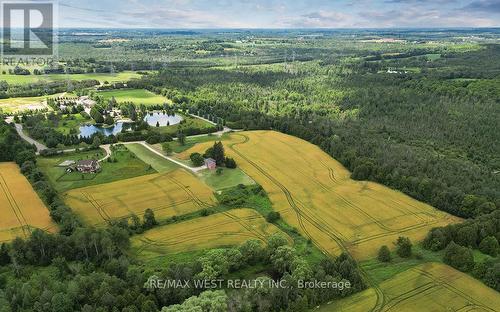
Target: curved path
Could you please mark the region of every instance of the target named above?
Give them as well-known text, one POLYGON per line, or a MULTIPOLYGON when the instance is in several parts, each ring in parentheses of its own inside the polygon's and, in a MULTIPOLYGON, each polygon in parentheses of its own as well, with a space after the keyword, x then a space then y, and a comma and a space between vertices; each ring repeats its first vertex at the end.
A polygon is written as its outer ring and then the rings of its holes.
POLYGON ((23 132, 23 127, 21 124, 15 123, 15 128, 20 137, 30 144, 35 145, 37 152, 39 152, 48 148, 47 146, 33 139, 27 135, 23 132))

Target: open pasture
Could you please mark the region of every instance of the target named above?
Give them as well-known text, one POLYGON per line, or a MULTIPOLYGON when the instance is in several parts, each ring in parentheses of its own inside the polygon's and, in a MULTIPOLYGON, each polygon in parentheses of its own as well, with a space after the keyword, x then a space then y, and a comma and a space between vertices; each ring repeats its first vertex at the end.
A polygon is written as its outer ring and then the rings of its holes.
POLYGON ((0 81, 5 81, 11 85, 18 85, 35 83, 40 82, 65 81, 97 80, 102 83, 107 82, 112 83, 121 82, 125 82, 132 79, 139 79, 142 75, 130 71, 125 72, 115 73, 98 73, 76 74, 58 74, 36 75, 32 74, 28 75, 0 74, 0 81))
POLYGON ((56 97, 60 94, 48 96, 30 97, 22 97, 16 98, 0 99, 0 109, 4 112, 8 113, 12 113, 29 110, 43 109, 47 109, 50 107, 46 103, 47 97, 56 97))
POLYGON ((137 105, 143 104, 147 106, 150 105, 161 105, 169 101, 168 99, 162 96, 153 93, 147 90, 141 89, 120 89, 122 90, 102 91, 97 94, 101 96, 106 100, 110 100, 113 96, 118 103, 131 102, 137 105))
POLYGON ((16 236, 27 237, 34 228, 38 228, 46 231, 53 232, 57 229, 50 216, 47 208, 35 192, 26 178, 20 173, 19 168, 15 163, 7 162, 8 163, 1 162, 0 168, 0 242, 13 240, 16 236))
POLYGON ((113 219, 128 217, 132 214, 142 216, 145 210, 149 208, 153 210, 157 219, 160 220, 177 215, 187 214, 204 208, 213 205, 215 201, 211 189, 202 183, 194 176, 182 169, 179 169, 168 173, 160 174, 152 174, 89 187, 74 189, 64 193, 63 197, 67 204, 89 224, 100 224, 113 219))
MULTIPOLYGON (((250 209, 236 209, 175 224, 157 227, 133 238, 132 245, 142 259, 162 255, 183 252, 189 252, 206 249, 240 245, 246 241, 252 239, 260 240, 265 244, 268 236, 281 231, 274 225, 266 222, 264 218, 254 210, 250 209)), ((291 237, 289 242, 292 243, 291 237)))
MULTIPOLYGON (((381 291, 379 301, 379 311, 500 311, 500 294, 471 277, 446 265, 435 263, 426 263, 403 272, 388 280, 381 283, 379 287, 381 291)), ((321 307, 315 311, 321 312, 354 311, 371 311, 376 306, 377 298, 375 290, 371 288, 337 302, 321 307)))
MULTIPOLYGON (((252 178, 264 187, 274 205, 275 210, 279 211, 287 223, 297 228, 301 234, 310 239, 326 254, 338 255, 341 251, 347 251, 359 260, 374 257, 381 245, 391 245, 400 236, 407 236, 414 240, 422 240, 431 228, 448 224, 459 220, 428 205, 376 183, 351 180, 349 171, 338 162, 325 153, 318 147, 295 137, 272 131, 255 131, 231 134, 231 140, 224 142, 227 154, 235 158, 239 166, 252 178)), ((203 152, 211 143, 199 144, 178 156, 182 158, 193 152, 203 152)))

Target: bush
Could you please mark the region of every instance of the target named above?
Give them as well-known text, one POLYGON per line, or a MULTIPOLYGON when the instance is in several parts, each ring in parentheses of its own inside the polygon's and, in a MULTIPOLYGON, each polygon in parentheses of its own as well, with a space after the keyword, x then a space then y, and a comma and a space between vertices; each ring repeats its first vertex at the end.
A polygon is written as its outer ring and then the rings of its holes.
POLYGON ((395 244, 397 248, 396 252, 399 256, 403 258, 407 258, 411 256, 412 254, 412 244, 409 238, 405 237, 399 237, 395 244))
POLYGON ((271 211, 266 217, 267 222, 272 223, 273 223, 277 222, 280 218, 280 214, 279 212, 271 211))
POLYGON ((226 157, 225 162, 225 166, 230 169, 233 169, 237 167, 236 163, 234 159, 229 157, 226 157))
POLYGON ((193 153, 190 155, 190 159, 194 166, 198 167, 203 165, 204 161, 204 160, 203 156, 199 153, 193 153))
POLYGON ((391 260, 391 256, 389 248, 385 245, 380 247, 378 254, 378 260, 382 262, 390 262, 391 260))

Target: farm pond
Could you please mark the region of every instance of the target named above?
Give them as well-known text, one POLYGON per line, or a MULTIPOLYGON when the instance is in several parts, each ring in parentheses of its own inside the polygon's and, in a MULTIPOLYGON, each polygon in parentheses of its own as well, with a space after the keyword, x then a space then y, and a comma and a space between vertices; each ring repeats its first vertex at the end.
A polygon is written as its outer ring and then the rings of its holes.
MULTIPOLYGON (((79 137, 89 137, 96 133, 101 133, 105 136, 116 135, 122 131, 126 131, 132 128, 132 124, 125 122, 118 122, 111 126, 93 125, 84 125, 79 127, 79 137)), ((161 126, 168 126, 178 124, 183 120, 182 116, 177 114, 169 115, 167 113, 159 112, 152 112, 154 113, 149 113, 144 117, 144 121, 145 121, 151 126, 155 127, 157 123, 161 126)))

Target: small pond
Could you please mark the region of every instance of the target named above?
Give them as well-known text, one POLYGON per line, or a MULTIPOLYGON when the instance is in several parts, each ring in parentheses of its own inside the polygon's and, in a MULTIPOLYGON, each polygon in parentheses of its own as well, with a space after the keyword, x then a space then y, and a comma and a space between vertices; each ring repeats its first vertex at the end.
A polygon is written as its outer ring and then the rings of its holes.
POLYGON ((176 114, 170 115, 169 115, 165 112, 153 112, 151 113, 147 113, 144 119, 150 126, 156 126, 158 121, 160 127, 161 126, 168 126, 178 124, 183 120, 182 116, 176 114))
POLYGON ((132 126, 128 123, 119 122, 117 123, 116 123, 112 126, 108 126, 102 127, 104 126, 89 125, 81 126, 79 129, 80 133, 79 136, 82 137, 89 137, 98 132, 102 133, 105 136, 116 135, 122 131, 122 129, 128 129, 132 126))

